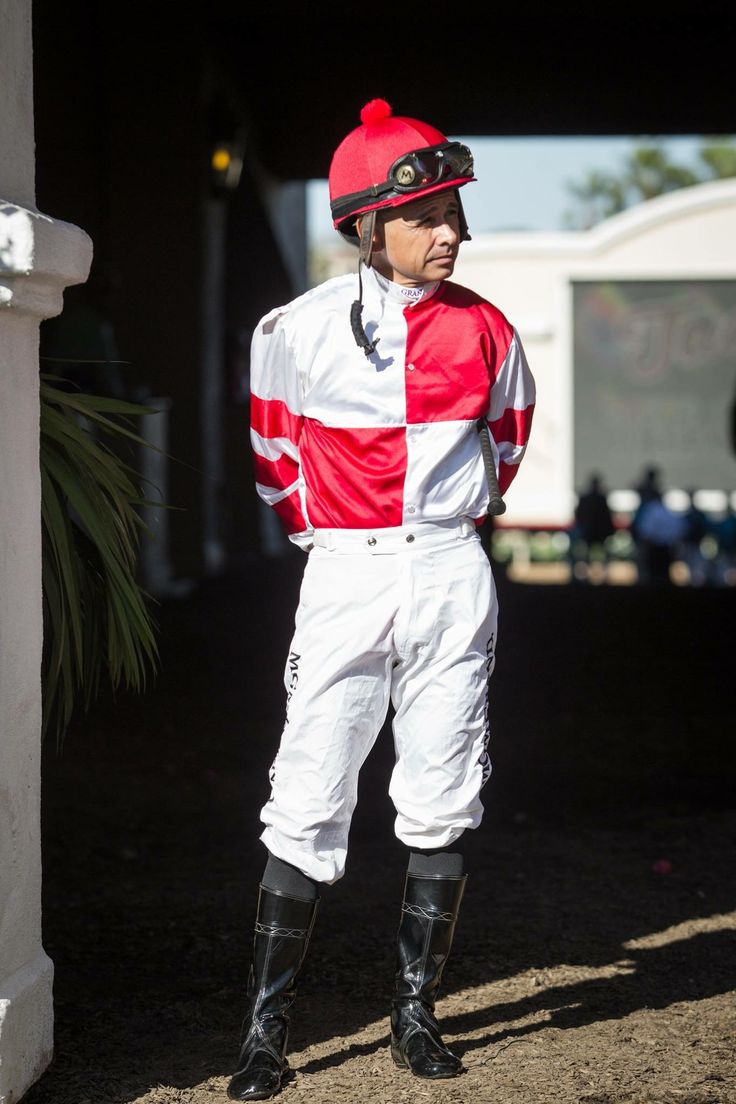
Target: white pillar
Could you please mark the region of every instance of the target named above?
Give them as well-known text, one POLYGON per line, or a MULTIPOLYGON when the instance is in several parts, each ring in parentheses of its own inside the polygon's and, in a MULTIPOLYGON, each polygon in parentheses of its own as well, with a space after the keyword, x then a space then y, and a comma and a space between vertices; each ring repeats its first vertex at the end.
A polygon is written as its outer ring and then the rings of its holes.
POLYGON ((53 220, 35 210, 31 0, 4 0, 0 7, 0 232, 0 1104, 15 1104, 45 1069, 53 1052, 52 964, 41 944, 40 761, 42 619, 39 442, 39 322, 61 312, 63 287, 86 280, 93 252, 89 237, 76 227, 53 220))

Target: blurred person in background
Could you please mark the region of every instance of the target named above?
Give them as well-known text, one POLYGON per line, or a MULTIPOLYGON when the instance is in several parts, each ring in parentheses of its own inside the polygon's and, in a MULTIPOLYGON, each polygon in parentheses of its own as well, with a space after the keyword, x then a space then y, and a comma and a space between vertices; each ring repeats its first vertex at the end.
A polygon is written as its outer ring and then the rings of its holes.
POLYGON ((648 465, 643 470, 639 482, 633 487, 639 498, 639 502, 640 506, 662 494, 661 479, 661 472, 658 466, 654 465, 648 465))
POLYGON ((637 549, 637 561, 639 582, 644 584, 665 585, 672 583, 670 568, 688 531, 688 525, 685 515, 674 511, 666 505, 661 491, 650 489, 647 497, 639 506, 632 522, 631 530, 637 549))
POLYGON ((607 540, 616 531, 602 478, 598 473, 591 473, 587 486, 579 495, 575 511, 575 522, 570 534, 570 553, 573 581, 587 581, 592 560, 596 559, 607 565, 609 558, 607 540))
POLYGON ((692 489, 687 491, 689 503, 684 515, 686 526, 677 554, 688 568, 690 585, 701 586, 712 581, 712 560, 705 555, 703 548, 703 540, 711 531, 711 523, 706 513, 695 504, 696 492, 692 489))

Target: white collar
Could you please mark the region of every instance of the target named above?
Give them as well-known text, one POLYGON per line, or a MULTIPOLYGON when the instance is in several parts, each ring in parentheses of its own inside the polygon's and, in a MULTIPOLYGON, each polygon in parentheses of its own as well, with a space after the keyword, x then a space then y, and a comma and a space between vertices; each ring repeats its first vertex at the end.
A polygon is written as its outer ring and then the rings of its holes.
POLYGON ((407 286, 390 280, 371 267, 368 271, 373 274, 380 293, 384 296, 405 306, 412 307, 433 295, 439 286, 439 281, 431 282, 414 287, 407 286))

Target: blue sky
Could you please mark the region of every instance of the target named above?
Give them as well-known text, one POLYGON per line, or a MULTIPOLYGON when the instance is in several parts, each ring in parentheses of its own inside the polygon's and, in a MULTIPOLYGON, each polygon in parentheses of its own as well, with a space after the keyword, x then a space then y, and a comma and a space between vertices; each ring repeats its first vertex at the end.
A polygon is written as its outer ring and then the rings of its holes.
MULTIPOLYGON (((471 232, 480 233, 514 229, 548 230, 564 229, 563 214, 574 205, 566 186, 569 181, 581 182, 591 170, 619 172, 628 154, 640 143, 660 141, 673 161, 694 167, 702 140, 699 136, 683 137, 553 137, 493 138, 453 136, 468 144, 474 153, 477 181, 463 189, 463 200, 471 232)), ((311 241, 333 240, 336 236, 330 221, 327 181, 311 181, 308 188, 308 222, 311 241)))

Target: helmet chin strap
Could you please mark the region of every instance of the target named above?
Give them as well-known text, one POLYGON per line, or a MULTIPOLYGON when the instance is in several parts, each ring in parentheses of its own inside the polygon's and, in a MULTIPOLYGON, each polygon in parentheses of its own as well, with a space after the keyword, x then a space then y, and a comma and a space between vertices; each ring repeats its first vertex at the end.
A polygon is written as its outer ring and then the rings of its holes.
POLYGON ((360 236, 358 272, 359 284, 359 298, 351 304, 350 319, 352 332, 358 346, 362 348, 367 358, 375 351, 378 340, 369 341, 362 324, 362 288, 361 265, 371 268, 371 259, 377 212, 373 210, 366 213, 363 217, 360 236))
POLYGON ((455 194, 456 194, 458 206, 460 241, 468 241, 472 240, 469 230, 467 221, 458 188, 455 194))
POLYGON ((359 260, 367 267, 371 267, 371 256, 373 244, 377 214, 377 210, 373 210, 366 213, 363 217, 359 248, 359 260))

